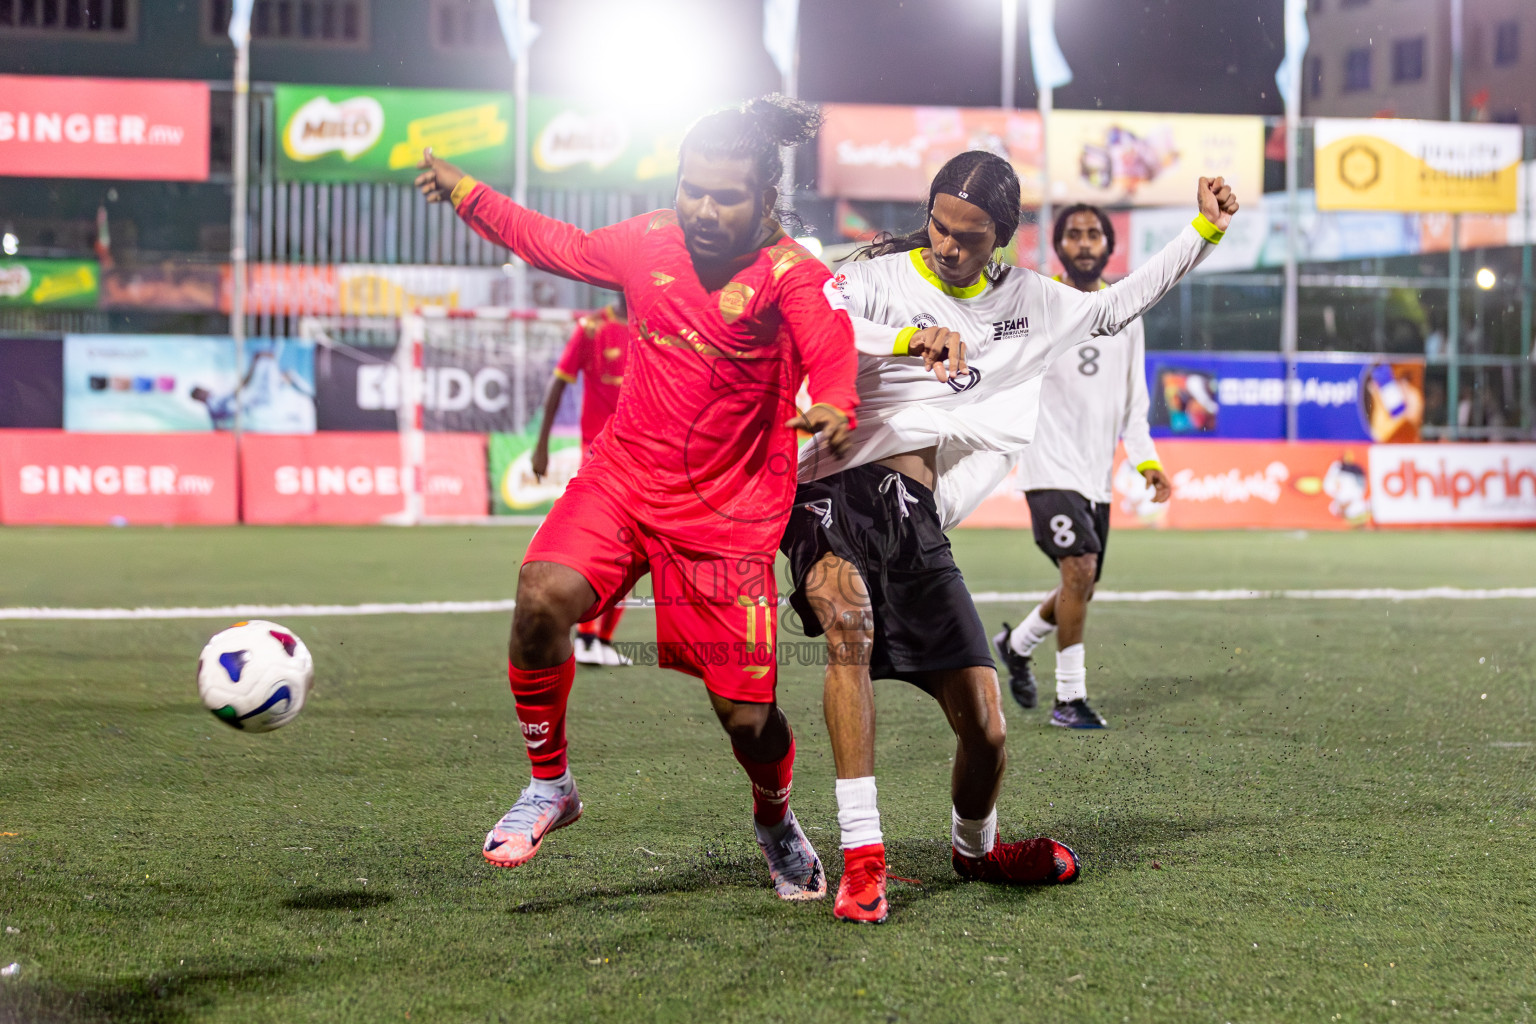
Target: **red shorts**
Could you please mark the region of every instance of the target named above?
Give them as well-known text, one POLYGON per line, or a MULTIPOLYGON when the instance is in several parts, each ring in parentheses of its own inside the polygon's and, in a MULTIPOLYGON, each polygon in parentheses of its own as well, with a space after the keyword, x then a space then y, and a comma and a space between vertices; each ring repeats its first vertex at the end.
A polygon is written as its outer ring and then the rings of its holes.
POLYGON ((623 598, 646 572, 652 574, 657 632, 656 656, 636 657, 637 664, 655 664, 701 677, 710 692, 737 702, 773 703, 776 685, 775 652, 777 597, 773 550, 743 557, 712 550, 708 536, 681 538, 662 534, 635 516, 636 502, 623 500, 628 486, 614 474, 597 471, 574 476, 533 537, 523 562, 552 562, 577 570, 597 592, 597 599, 580 620, 590 621, 623 598))

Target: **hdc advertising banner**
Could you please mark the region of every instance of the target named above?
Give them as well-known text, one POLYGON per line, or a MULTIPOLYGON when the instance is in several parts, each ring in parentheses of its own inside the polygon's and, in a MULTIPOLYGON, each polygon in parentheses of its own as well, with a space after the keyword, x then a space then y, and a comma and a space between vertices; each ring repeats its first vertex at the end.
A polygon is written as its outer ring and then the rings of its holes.
POLYGON ((1153 206, 1194 205, 1197 177, 1223 176, 1239 196, 1258 197, 1263 191, 1263 120, 1257 116, 1158 114, 1076 110, 1055 110, 1048 128, 1052 198, 1056 201, 1078 201, 1104 205, 1153 206))
MULTIPOLYGON (((1363 526, 1371 520, 1371 505, 1365 462, 1369 445, 1351 446, 1322 442, 1207 442, 1165 441, 1157 447, 1172 486, 1172 498, 1165 504, 1152 503, 1153 491, 1127 461, 1123 449, 1117 451, 1113 468, 1112 528, 1231 529, 1259 528, 1337 530, 1363 526)), ((1028 507, 1012 473, 963 525, 970 527, 1028 528, 1028 507)))
POLYGON ((1514 213, 1517 207, 1523 136, 1519 125, 1454 123, 1380 118, 1364 119, 1318 118, 1314 137, 1316 202, 1319 210, 1386 210, 1406 212, 1483 213, 1514 213))
MULTIPOLYGON (((327 432, 304 436, 250 436, 243 441, 241 469, 245 522, 276 524, 320 523, 339 524, 377 524, 404 511, 407 477, 402 465, 400 435, 393 433, 327 432)), ((484 516, 489 506, 486 467, 486 441, 482 434, 433 434, 426 437, 426 464, 423 483, 424 513, 434 516, 484 516)))
POLYGON ((202 82, 11 75, 0 75, 0 176, 187 181, 206 181, 209 173, 209 87, 202 82))
POLYGON ((1494 444, 1429 444, 1372 447, 1369 462, 1373 512, 1376 522, 1383 525, 1423 526, 1444 525, 1536 525, 1536 445, 1494 444))
POLYGON ((514 122, 511 93, 372 87, 279 85, 275 87, 276 117, 279 134, 278 174, 286 180, 335 181, 411 181, 426 146, 472 175, 493 181, 510 181, 513 168, 511 130, 514 122))
POLYGON ((820 133, 818 191, 845 199, 926 200, 931 180, 945 162, 963 151, 979 149, 1006 155, 1020 177, 1024 204, 1040 202, 1041 122, 1037 112, 987 108, 931 107, 857 104, 824 104, 825 123, 820 133))
POLYGON ((143 433, 232 430, 234 425, 237 383, 241 383, 245 429, 254 432, 307 433, 315 431, 314 343, 297 339, 249 339, 246 344, 247 363, 242 376, 236 373, 234 344, 231 338, 170 335, 108 335, 67 335, 64 344, 64 426, 70 431, 143 433))
MULTIPOLYGON (((1286 437, 1285 410, 1286 385, 1284 362, 1277 357, 1229 353, 1184 353, 1147 352, 1146 367, 1151 404, 1150 419, 1153 437, 1282 440, 1286 437)), ((1384 358, 1373 360, 1341 362, 1298 360, 1293 396, 1297 409, 1298 439, 1392 442, 1416 442, 1423 415, 1423 361, 1384 358)))
POLYGON ((61 431, 0 430, 0 521, 9 524, 230 524, 237 521, 236 456, 233 438, 229 435, 171 434, 150 436, 72 434, 61 431))

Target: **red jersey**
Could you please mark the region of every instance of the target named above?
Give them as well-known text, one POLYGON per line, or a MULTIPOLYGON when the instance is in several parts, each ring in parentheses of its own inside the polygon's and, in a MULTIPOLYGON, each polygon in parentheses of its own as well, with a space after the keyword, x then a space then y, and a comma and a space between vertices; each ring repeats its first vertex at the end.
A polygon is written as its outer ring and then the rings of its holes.
POLYGON ((633 513, 647 527, 722 553, 760 554, 777 548, 796 487, 796 435, 782 424, 796 415, 795 395, 807 374, 813 401, 834 406, 852 417, 858 400, 855 384, 857 365, 850 319, 828 301, 830 271, 804 248, 782 235, 760 250, 720 290, 709 291, 698 278, 674 210, 657 211, 589 232, 525 209, 479 182, 461 193, 456 211, 480 235, 507 247, 537 268, 625 293, 633 338, 615 414, 592 446, 592 460, 580 473, 621 473, 639 505, 633 513))
POLYGON ((582 404, 580 424, 583 445, 591 445, 614 412, 623 379, 630 332, 627 322, 618 320, 610 307, 581 319, 569 340, 554 374, 568 383, 575 383, 578 375, 582 376, 582 404))

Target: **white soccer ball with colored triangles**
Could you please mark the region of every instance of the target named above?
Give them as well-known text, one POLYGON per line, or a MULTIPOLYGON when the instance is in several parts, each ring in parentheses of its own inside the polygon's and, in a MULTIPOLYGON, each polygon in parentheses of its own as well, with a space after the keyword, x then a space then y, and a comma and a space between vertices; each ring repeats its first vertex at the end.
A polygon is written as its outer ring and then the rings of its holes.
POLYGON ((198 666, 198 689, 203 704, 217 717, 235 729, 251 732, 269 732, 293 720, 300 713, 313 682, 313 661, 304 643, 289 629, 271 621, 253 620, 239 623, 213 636, 200 654, 198 666))

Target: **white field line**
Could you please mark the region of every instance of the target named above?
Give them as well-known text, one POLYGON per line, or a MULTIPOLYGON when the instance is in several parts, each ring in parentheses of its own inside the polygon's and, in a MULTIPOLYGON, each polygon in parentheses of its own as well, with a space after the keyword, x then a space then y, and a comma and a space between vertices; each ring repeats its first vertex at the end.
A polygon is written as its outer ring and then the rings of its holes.
MULTIPOLYGON (((411 615, 506 613, 515 607, 513 599, 499 600, 342 604, 236 605, 197 607, 84 608, 0 607, 0 620, 42 620, 269 619, 402 614, 411 615)), ((1094 600, 1105 603, 1217 602, 1271 600, 1383 600, 1396 602, 1414 600, 1536 600, 1536 587, 1484 589, 1434 587, 1418 589, 1376 588, 1305 590, 1200 590, 1098 591, 1094 600)), ((1047 595, 1044 591, 1004 592, 990 591, 972 595, 977 604, 1019 604, 1039 601, 1047 595)), ((628 608, 652 608, 650 599, 634 598, 622 602, 628 608)))

